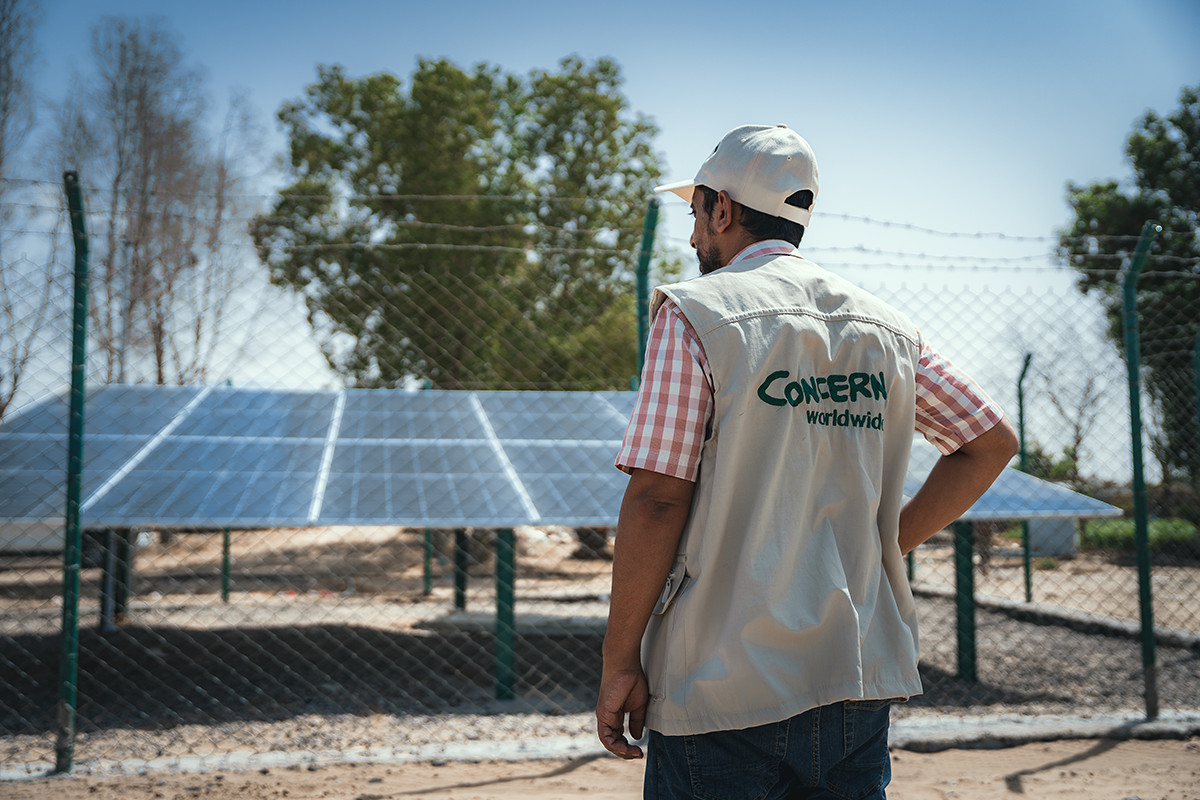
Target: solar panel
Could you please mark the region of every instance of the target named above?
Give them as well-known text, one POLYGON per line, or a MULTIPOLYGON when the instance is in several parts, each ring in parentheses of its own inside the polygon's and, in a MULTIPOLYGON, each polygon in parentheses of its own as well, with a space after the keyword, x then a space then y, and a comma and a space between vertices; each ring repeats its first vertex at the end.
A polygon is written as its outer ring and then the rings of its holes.
MULTIPOLYGON (((635 399, 632 392, 486 392, 357 390, 314 392, 198 387, 106 386, 91 390, 86 405, 83 524, 119 527, 147 525, 226 527, 363 524, 502 527, 529 524, 614 525, 627 478, 611 466, 635 399)), ((51 396, 0 425, 0 521, 61 523, 65 500, 67 401, 51 396)), ((964 519, 1100 516, 1120 514, 1118 509, 1008 469, 964 519)), ((919 439, 915 446, 905 491, 915 492, 938 456, 936 450, 919 439)))

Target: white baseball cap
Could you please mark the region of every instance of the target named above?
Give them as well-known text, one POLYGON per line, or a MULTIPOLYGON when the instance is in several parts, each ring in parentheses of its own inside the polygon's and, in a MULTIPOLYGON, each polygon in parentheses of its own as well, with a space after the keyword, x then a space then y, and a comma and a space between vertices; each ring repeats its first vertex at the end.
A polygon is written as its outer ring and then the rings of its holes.
POLYGON ((658 193, 671 191, 690 204, 695 186, 701 184, 717 191, 727 191, 734 201, 762 213, 787 219, 805 226, 809 225, 811 210, 787 204, 787 199, 797 192, 810 189, 815 199, 819 185, 818 168, 811 148, 804 138, 784 125, 771 126, 745 125, 734 129, 726 134, 692 180, 657 186, 654 191, 658 193))

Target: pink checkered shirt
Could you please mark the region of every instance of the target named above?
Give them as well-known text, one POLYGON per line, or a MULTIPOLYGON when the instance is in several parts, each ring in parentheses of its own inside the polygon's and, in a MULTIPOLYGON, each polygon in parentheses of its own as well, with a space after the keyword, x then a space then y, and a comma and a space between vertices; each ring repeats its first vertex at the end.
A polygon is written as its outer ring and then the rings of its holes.
MULTIPOLYGON (((714 400, 711 373, 703 347, 693 328, 672 301, 666 299, 657 313, 649 334, 641 387, 615 464, 620 470, 646 469, 686 480, 697 481, 701 448, 709 428, 714 400)), ((947 455, 994 426, 1003 417, 998 407, 977 384, 921 339, 916 379, 916 431, 947 455)), ((729 264, 758 256, 794 253, 797 249, 780 239, 759 242, 741 251, 729 264)))

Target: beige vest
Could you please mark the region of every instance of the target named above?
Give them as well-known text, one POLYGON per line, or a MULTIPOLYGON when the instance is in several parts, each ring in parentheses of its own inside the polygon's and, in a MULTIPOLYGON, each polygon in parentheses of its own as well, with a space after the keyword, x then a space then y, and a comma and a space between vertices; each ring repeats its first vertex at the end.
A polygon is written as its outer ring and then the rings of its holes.
POLYGON ((919 694, 917 617, 897 541, 904 482, 914 430, 917 330, 904 315, 853 285, 796 256, 767 256, 739 262, 704 277, 656 289, 651 313, 669 296, 692 324, 708 356, 716 396, 712 427, 704 445, 693 503, 670 579, 643 639, 643 658, 651 692, 647 726, 668 735, 739 729, 782 720, 814 707, 852 698, 884 699, 919 694))

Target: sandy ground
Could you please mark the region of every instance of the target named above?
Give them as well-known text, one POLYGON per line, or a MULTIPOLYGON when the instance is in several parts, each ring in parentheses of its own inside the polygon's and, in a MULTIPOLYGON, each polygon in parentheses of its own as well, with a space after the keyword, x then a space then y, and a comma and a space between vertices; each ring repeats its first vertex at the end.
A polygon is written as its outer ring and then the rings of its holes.
MULTIPOLYGON (((97 569, 85 569, 85 704, 81 713, 90 726, 77 742, 77 764, 87 759, 146 760, 172 755, 309 750, 347 753, 366 746, 575 735, 586 729, 576 717, 590 708, 610 563, 569 558, 575 544, 570 535, 520 536, 517 578, 518 622, 546 613, 571 637, 525 634, 518 642, 520 708, 493 700, 488 636, 428 629, 426 624, 446 619, 453 592, 446 540, 439 543, 432 594, 424 596, 420 537, 391 528, 249 531, 233 536, 233 601, 220 603, 220 536, 188 535, 140 552, 130 626, 109 637, 95 633, 97 569), (277 659, 253 660, 275 652, 289 654, 283 671, 277 659), (346 652, 355 657, 335 664, 329 658, 346 652)), ((638 796, 641 769, 606 758, 565 762, 317 765, 302 768, 270 766, 268 773, 208 770, 189 774, 159 768, 138 779, 92 776, 0 782, 0 798, 148 797, 335 798, 563 796, 582 793, 638 796)), ((927 694, 897 716, 936 710, 954 717, 984 712, 1066 716, 1140 708, 1141 691, 1138 643, 979 611, 980 683, 966 686, 954 677, 953 605, 937 597, 921 597, 927 694)), ((1200 798, 1200 742, 1067 742, 997 750, 897 753, 892 797, 1200 798)), ((15 642, 26 656, 8 682, 24 693, 8 732, 0 715, 0 764, 23 764, 52 757, 54 692, 51 683, 26 679, 55 659, 61 573, 55 564, 25 560, 0 568, 0 642, 15 642)), ((1034 604, 1136 620, 1136 578, 1131 566, 1083 555, 1034 574, 1034 604)), ((1155 566, 1155 611, 1160 624, 1199 634, 1200 569, 1155 566)), ((1200 648, 1160 647, 1160 692, 1168 709, 1194 708, 1200 671, 1200 648)), ((1024 600, 1019 561, 998 554, 976 577, 979 597, 1024 600)), ((915 585, 937 595, 954 585, 949 549, 929 548, 918 556, 915 585)), ((490 625, 496 595, 489 563, 472 566, 469 609, 490 625)))
MULTIPOLYGON (((63 777, 30 779, 0 784, 0 798, 7 800, 79 800, 83 798, 208 798, 215 800, 342 798, 349 800, 383 800, 393 798, 501 799, 542 800, 587 795, 591 800, 640 797, 643 763, 624 763, 614 758, 592 756, 568 761, 487 762, 475 763, 351 764, 265 769, 253 772, 155 772, 129 777, 63 777)), ((1026 798, 1088 798, 1195 800, 1200 797, 1200 743, 1175 740, 1142 741, 1079 740, 1031 744, 1000 750, 948 750, 935 753, 893 752, 893 781, 887 794, 892 800, 1026 798)))
MULTIPOLYGON (((1105 554, 1081 553, 1073 557, 1052 560, 1053 569, 1035 568, 1032 574, 1032 601, 1047 607, 1060 607, 1130 621, 1139 620, 1138 583, 1137 570, 1133 563, 1116 562, 1105 554)), ((1200 618, 1195 601, 1200 592, 1200 571, 1194 564, 1182 565, 1155 564, 1152 569, 1154 618, 1158 626, 1200 635, 1200 618)), ((1025 601, 1025 584, 1023 563, 1019 556, 1013 557, 1011 542, 996 546, 987 569, 977 569, 975 577, 976 596, 982 600, 997 599, 1019 602, 1025 601)), ((953 591, 955 583, 953 549, 947 545, 919 549, 913 579, 913 588, 953 591)))

